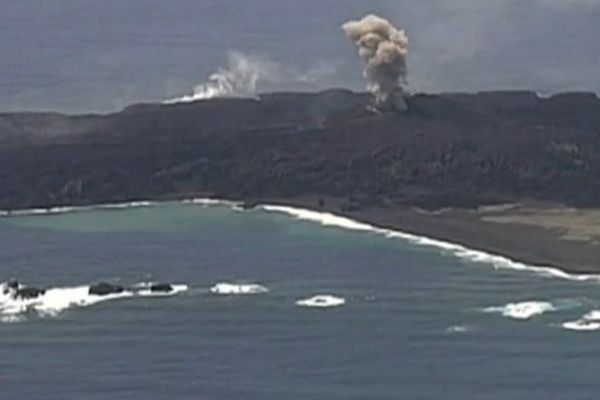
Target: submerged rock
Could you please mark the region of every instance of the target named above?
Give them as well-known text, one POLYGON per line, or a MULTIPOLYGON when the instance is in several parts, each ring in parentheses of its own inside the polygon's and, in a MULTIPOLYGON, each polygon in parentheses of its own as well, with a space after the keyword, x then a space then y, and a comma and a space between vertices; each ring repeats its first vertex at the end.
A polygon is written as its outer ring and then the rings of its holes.
POLYGON ((167 293, 173 291, 173 286, 167 283, 160 283, 156 284, 152 284, 150 287, 150 291, 153 292, 162 292, 167 293))
POLYGON ((89 286, 88 293, 91 295, 98 295, 102 296, 112 294, 118 294, 124 292, 124 288, 120 286, 116 285, 109 284, 109 283, 102 282, 97 284, 89 286))

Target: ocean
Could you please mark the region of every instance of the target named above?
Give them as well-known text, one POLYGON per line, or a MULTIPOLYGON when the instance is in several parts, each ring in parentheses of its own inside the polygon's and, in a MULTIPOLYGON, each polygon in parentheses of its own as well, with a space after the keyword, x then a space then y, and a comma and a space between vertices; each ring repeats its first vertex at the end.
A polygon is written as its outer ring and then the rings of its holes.
MULTIPOLYGON (((503 258, 307 210, 272 207, 244 210, 225 202, 143 203, 0 214, 0 399, 58 400, 237 399, 253 400, 442 399, 457 400, 594 399, 599 389, 600 277, 572 276, 553 269, 523 265, 503 258), (29 300, 16 300, 6 284, 15 278, 26 287, 45 288, 45 294, 29 300), (89 287, 101 281, 125 287, 124 293, 106 296, 89 295, 89 287), (169 283, 175 289, 168 293, 151 292, 151 283, 169 283)), ((0 18, 0 111, 54 111, 68 113, 110 113, 137 102, 157 102, 190 95, 216 71, 232 71, 230 54, 241 54, 259 76, 253 91, 318 90, 335 87, 365 90, 361 61, 339 26, 373 11, 406 28, 411 40, 408 86, 409 92, 528 88, 543 92, 598 89, 596 52, 599 9, 553 8, 560 2, 436 2, 288 0, 218 1, 178 0, 59 0, 3 1, 0 18)))
POLYGON ((4 282, 17 278, 22 285, 47 289, 38 299, 16 300, 8 294, 0 294, 0 399, 7 399, 313 399, 589 399, 600 387, 598 372, 600 313, 599 278, 567 275, 550 269, 534 268, 438 242, 383 230, 333 215, 275 206, 244 210, 231 203, 192 201, 164 203, 142 203, 78 209, 36 210, 0 218, 0 276, 4 282), (89 285, 104 281, 127 288, 123 295, 103 297, 87 295, 89 285), (172 283, 179 290, 161 295, 144 290, 152 282, 172 283))

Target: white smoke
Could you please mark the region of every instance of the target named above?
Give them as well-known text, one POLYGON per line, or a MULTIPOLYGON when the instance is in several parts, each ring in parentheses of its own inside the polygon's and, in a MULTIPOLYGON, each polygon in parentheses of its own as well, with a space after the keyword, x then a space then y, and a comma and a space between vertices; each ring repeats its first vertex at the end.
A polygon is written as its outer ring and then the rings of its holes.
POLYGON ((343 32, 357 45, 359 54, 366 64, 364 75, 368 81, 367 89, 375 96, 375 105, 383 108, 406 108, 403 96, 402 84, 406 83, 407 72, 408 38, 404 30, 398 30, 389 21, 375 15, 368 15, 357 21, 349 21, 342 25, 343 32))
POLYGON ((287 68, 266 58, 234 51, 229 53, 228 64, 227 68, 219 68, 217 72, 210 75, 208 81, 195 87, 192 94, 168 100, 164 102, 170 104, 222 97, 258 98, 259 85, 274 85, 282 83, 308 85, 315 85, 327 77, 335 75, 336 69, 335 65, 328 63, 317 64, 305 71, 299 71, 293 68, 287 68))
POLYGON ((221 68, 216 72, 210 75, 208 81, 195 87, 193 94, 164 101, 168 103, 189 102, 193 101, 218 97, 256 97, 257 87, 259 80, 270 79, 277 67, 272 63, 255 56, 251 56, 238 52, 229 53, 228 68, 221 68))

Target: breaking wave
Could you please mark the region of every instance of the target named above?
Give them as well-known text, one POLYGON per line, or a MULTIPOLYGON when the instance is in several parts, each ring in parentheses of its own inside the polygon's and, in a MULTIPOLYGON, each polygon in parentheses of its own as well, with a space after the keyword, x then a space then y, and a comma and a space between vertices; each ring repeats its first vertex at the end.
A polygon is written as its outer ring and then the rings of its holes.
POLYGON ((453 334, 464 333, 469 331, 469 329, 467 326, 461 325, 454 325, 447 327, 445 330, 446 333, 453 334))
POLYGON ((273 205, 263 205, 259 207, 265 211, 287 214, 297 219, 318 223, 322 225, 357 231, 369 232, 382 235, 388 238, 403 240, 411 244, 436 248, 450 253, 459 258, 473 262, 492 265, 496 269, 503 269, 529 272, 540 276, 558 278, 574 281, 589 281, 600 282, 600 275, 571 274, 556 268, 531 265, 512 260, 503 256, 491 254, 478 250, 470 249, 462 245, 379 227, 334 214, 287 206, 273 205))
POLYGON ((511 303, 501 306, 488 307, 481 310, 487 313, 498 313, 506 317, 514 319, 525 320, 530 319, 536 316, 552 311, 556 311, 557 307, 550 302, 536 301, 524 301, 526 302, 511 303))
MULTIPOLYGON (((168 204, 171 202, 165 201, 130 201, 132 202, 112 203, 100 204, 85 206, 64 206, 44 208, 38 208, 14 210, 0 210, 0 217, 10 217, 64 214, 100 210, 122 210, 127 209, 153 207, 168 204)), ((190 198, 170 203, 188 205, 199 205, 205 207, 222 206, 237 210, 242 210, 241 202, 208 198, 190 198)))
POLYGON ((583 320, 577 320, 575 321, 571 321, 563 323, 562 325, 564 329, 578 331, 594 331, 600 329, 600 322, 594 322, 583 320))
POLYGON ((316 295, 309 298, 298 300, 294 303, 298 306, 304 307, 319 308, 326 308, 343 306, 346 302, 345 298, 327 294, 322 295, 316 295))
POLYGON ((83 307, 88 306, 102 302, 124 298, 131 297, 135 294, 130 291, 124 291, 121 293, 102 296, 89 294, 89 285, 80 286, 56 288, 47 289, 44 294, 38 297, 25 299, 13 297, 10 292, 3 287, 2 293, 0 293, 0 315, 9 319, 22 317, 30 313, 36 313, 41 316, 54 316, 72 307, 83 307))
POLYGON ((195 198, 191 199, 186 199, 181 201, 181 204, 192 205, 200 205, 204 207, 220 207, 218 206, 227 207, 236 210, 243 210, 242 205, 244 203, 237 201, 223 200, 219 199, 207 198, 195 198))
POLYGON ((222 282, 216 284, 209 289, 211 293, 219 295, 250 295, 267 293, 269 290, 268 288, 262 285, 253 283, 232 283, 222 282))
MULTIPOLYGON (((42 317, 53 317, 71 308, 91 306, 103 302, 128 298, 158 296, 171 296, 187 291, 188 285, 171 285, 172 290, 167 292, 154 292, 150 290, 150 286, 136 285, 129 289, 125 289, 121 292, 102 295, 90 294, 90 285, 85 285, 44 289, 39 295, 20 297, 15 295, 15 291, 11 289, 7 282, 1 282, 0 287, 0 322, 20 322, 24 320, 30 315, 34 315, 42 317)), ((23 289, 28 287, 18 284, 18 289, 23 289)))
POLYGON ((579 320, 564 322, 562 325, 563 328, 568 330, 583 331, 594 331, 600 329, 600 310, 594 310, 589 312, 582 316, 579 320))
POLYGON ((19 210, 0 210, 0 217, 13 217, 24 216, 47 215, 63 214, 99 210, 112 210, 149 207, 159 205, 165 203, 150 201, 130 201, 132 202, 112 203, 101 204, 86 206, 62 206, 46 208, 21 209, 19 210))

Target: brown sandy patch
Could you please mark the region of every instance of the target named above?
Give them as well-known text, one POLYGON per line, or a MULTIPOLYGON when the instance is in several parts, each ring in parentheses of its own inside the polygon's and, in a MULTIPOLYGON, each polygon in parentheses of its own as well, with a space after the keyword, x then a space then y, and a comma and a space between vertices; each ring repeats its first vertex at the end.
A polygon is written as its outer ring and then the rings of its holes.
POLYGON ((480 211, 482 221, 504 224, 511 224, 524 225, 543 228, 552 230, 563 240, 588 242, 591 245, 597 246, 600 245, 600 209, 578 209, 558 206, 553 208, 541 207, 514 207, 496 210, 489 210, 480 211))

